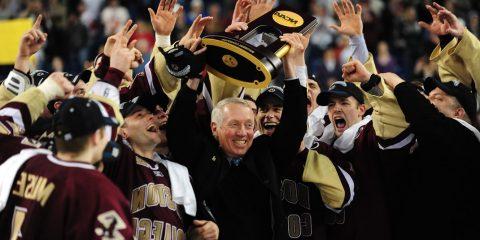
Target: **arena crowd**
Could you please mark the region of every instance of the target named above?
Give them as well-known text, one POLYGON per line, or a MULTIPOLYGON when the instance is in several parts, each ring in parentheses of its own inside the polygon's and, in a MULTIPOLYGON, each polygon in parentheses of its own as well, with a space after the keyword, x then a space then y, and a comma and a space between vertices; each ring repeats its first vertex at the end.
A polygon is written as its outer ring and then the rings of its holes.
MULTIPOLYGON (((480 50, 478 15, 463 8, 470 3, 428 3, 421 8, 398 1, 316 1, 292 1, 256 0, 219 1, 208 5, 208 14, 204 14, 204 4, 202 0, 126 1, 124 6, 118 1, 51 1, 0 1, 0 16, 4 18, 31 17, 35 19, 32 27, 22 36, 14 65, 0 82, 0 239, 292 239, 337 240, 476 239, 480 234, 480 206, 474 197, 478 181, 480 141, 477 94, 480 89, 480 50), (283 33, 277 40, 289 47, 280 60, 281 74, 264 89, 244 87, 222 78, 206 61, 213 56, 204 42, 204 36, 217 33, 232 37, 251 28, 254 20, 273 12, 279 3, 309 9, 317 27, 305 33, 283 33), (33 55, 40 59, 35 67, 30 60, 33 55)), ((232 71, 241 71, 242 65, 232 64, 232 71)))

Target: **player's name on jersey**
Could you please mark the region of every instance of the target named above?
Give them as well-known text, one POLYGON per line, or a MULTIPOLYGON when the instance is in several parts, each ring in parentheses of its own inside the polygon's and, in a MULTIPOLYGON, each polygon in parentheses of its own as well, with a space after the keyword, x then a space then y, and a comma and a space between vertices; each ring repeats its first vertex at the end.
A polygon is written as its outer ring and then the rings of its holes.
POLYGON ((138 219, 140 218, 133 218, 133 223, 134 235, 135 239, 142 240, 150 240, 152 239, 159 240, 163 239, 168 240, 185 240, 186 238, 184 231, 180 228, 173 226, 169 223, 166 223, 162 221, 153 221, 153 222, 149 219, 144 218, 138 219))
POLYGON ((17 196, 23 198, 36 201, 40 203, 42 207, 44 206, 51 194, 55 188, 55 186, 52 182, 48 182, 47 178, 24 172, 22 172, 19 179, 17 181, 15 187, 12 192, 12 194, 17 196))
POLYGON ((176 211, 177 207, 175 203, 173 202, 170 188, 163 184, 159 184, 149 183, 136 188, 132 191, 131 208, 131 213, 135 213, 144 209, 147 207, 156 207, 154 206, 166 207, 172 211, 176 211))

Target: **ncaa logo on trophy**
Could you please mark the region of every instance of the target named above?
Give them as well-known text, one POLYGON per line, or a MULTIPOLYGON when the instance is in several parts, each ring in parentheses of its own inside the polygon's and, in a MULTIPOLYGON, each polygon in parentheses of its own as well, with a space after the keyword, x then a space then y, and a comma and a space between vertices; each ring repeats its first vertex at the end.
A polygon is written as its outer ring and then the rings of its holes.
POLYGON ((285 6, 279 6, 248 24, 248 30, 244 31, 237 31, 230 33, 221 33, 205 36, 202 40, 202 45, 207 47, 206 62, 208 71, 218 77, 232 84, 247 88, 264 88, 268 86, 272 79, 277 77, 282 66, 281 58, 288 53, 290 46, 280 40, 280 36, 287 33, 300 33, 305 34, 315 28, 318 24, 315 17, 298 13, 291 9, 285 6))

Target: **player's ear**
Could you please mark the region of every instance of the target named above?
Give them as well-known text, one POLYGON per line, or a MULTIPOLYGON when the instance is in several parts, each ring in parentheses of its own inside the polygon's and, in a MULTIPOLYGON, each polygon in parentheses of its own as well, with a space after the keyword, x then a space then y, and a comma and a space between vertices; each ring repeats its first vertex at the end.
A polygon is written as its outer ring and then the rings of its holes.
POLYGON ((358 108, 359 110, 359 114, 360 116, 358 117, 363 117, 366 111, 366 105, 364 104, 359 104, 358 108))
POLYGON ((54 106, 55 110, 59 110, 61 106, 62 102, 63 101, 57 101, 55 102, 53 108, 54 106))
POLYGON ((212 135, 216 138, 214 139, 218 139, 217 136, 217 123, 213 122, 211 122, 211 127, 212 135))
POLYGON ((118 132, 119 136, 121 136, 123 140, 126 140, 128 138, 128 134, 126 129, 123 125, 122 127, 118 128, 118 132))
POLYGON ((103 132, 103 128, 99 128, 101 129, 98 129, 93 133, 91 137, 93 145, 97 145, 100 144, 103 138, 104 133, 103 132))

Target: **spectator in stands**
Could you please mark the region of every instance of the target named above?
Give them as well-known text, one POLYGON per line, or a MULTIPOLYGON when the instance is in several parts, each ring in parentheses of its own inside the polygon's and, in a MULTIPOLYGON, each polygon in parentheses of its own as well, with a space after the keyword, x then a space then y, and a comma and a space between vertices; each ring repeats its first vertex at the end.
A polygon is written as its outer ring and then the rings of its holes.
POLYGON ((318 82, 322 89, 327 89, 329 85, 327 85, 327 80, 330 78, 340 78, 341 74, 341 68, 340 64, 335 57, 334 51, 332 49, 328 49, 323 53, 323 58, 317 70, 317 71, 316 75, 318 79, 318 82))
POLYGON ((378 43, 376 56, 377 70, 380 72, 397 72, 398 68, 398 67, 397 63, 395 59, 390 53, 388 44, 384 41, 382 41, 378 43))
POLYGON ((102 10, 101 15, 101 21, 104 26, 104 36, 109 36, 114 34, 120 31, 122 27, 127 21, 130 17, 128 10, 124 6, 120 5, 119 0, 108 0, 108 5, 102 10))

